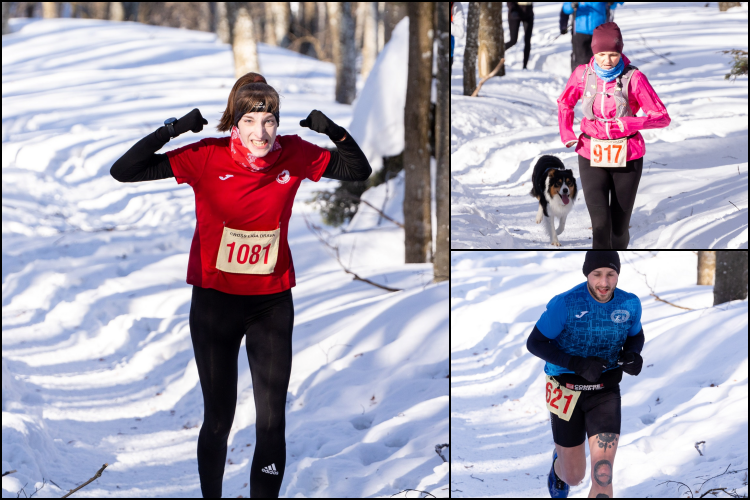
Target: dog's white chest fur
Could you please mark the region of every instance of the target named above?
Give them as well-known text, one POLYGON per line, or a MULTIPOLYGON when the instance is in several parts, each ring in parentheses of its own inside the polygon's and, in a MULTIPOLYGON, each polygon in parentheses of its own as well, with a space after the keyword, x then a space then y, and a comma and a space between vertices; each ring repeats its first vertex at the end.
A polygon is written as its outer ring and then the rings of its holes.
POLYGON ((561 246, 558 240, 557 235, 561 234, 564 230, 566 218, 572 209, 575 200, 571 197, 568 205, 564 204, 559 194, 551 196, 549 190, 549 176, 545 181, 545 188, 543 194, 547 201, 547 211, 549 216, 545 218, 543 208, 540 202, 536 220, 537 224, 541 223, 543 219, 547 218, 547 224, 545 224, 545 228, 550 236, 552 245, 557 246, 561 246), (555 231, 554 222, 555 217, 560 219, 558 228, 555 231))

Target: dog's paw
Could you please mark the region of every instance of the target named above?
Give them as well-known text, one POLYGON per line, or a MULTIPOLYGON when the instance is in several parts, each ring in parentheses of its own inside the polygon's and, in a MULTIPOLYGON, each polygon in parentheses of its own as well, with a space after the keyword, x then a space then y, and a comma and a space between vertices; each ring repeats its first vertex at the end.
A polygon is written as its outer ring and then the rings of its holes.
POLYGON ((550 243, 554 246, 560 247, 561 245, 559 241, 555 240, 550 243))
POLYGON ((539 224, 542 222, 543 216, 539 215, 537 215, 536 219, 536 223, 539 224))

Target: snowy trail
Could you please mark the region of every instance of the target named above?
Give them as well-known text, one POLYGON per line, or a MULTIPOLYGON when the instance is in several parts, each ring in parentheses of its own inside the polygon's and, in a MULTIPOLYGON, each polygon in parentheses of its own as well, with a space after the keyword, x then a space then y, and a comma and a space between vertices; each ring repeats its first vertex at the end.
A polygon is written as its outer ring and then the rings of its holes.
MULTIPOLYGON (((684 482, 696 491, 704 480, 722 473, 730 463, 732 471, 747 468, 747 383, 747 299, 712 307, 713 287, 694 285, 697 259, 693 252, 621 252, 623 266, 618 287, 640 296, 643 306, 643 327, 646 338, 643 372, 635 378, 625 374, 622 383, 622 430, 614 468, 614 496, 626 498, 666 498, 679 496, 675 485, 657 485, 668 480, 684 482), (695 310, 685 311, 654 300, 645 279, 661 298, 695 310), (706 441, 700 456, 694 446, 697 441, 706 441)), ((454 459, 451 465, 451 488, 453 497, 548 497, 547 482, 554 445, 544 398, 543 361, 529 353, 524 343, 551 298, 583 281, 581 273, 583 254, 576 252, 455 252, 452 256, 451 425, 454 459)), ((726 487, 747 493, 740 474, 713 480, 703 488, 726 487)), ((570 498, 587 497, 592 481, 587 444, 587 474, 582 484, 571 488, 570 498)))
MULTIPOLYGON (((725 80, 731 58, 718 52, 730 48, 747 49, 748 24, 747 5, 721 14, 715 4, 677 3, 627 3, 616 10, 615 19, 621 28, 625 42, 624 53, 644 72, 671 114, 672 122, 668 128, 642 131, 647 147, 641 180, 631 220, 630 248, 747 248, 748 77, 725 80), (675 65, 652 53, 649 48, 667 56, 675 65)), ((483 85, 479 99, 463 96, 463 39, 457 40, 451 83, 451 245, 452 249, 529 248, 552 248, 542 226, 535 223, 538 202, 529 195, 531 172, 539 156, 547 154, 557 155, 575 174, 580 194, 559 241, 566 248, 590 248, 592 234, 585 193, 578 171, 577 155, 562 145, 559 134, 556 102, 570 74, 570 35, 562 35, 554 41, 561 3, 535 4, 535 22, 528 71, 522 71, 523 39, 507 52, 506 76, 492 79, 483 85)), ((581 104, 577 104, 574 131, 580 134, 581 104)))
MULTIPOLYGON (((198 433, 203 420, 203 403, 189 330, 191 287, 184 282, 195 223, 193 190, 170 179, 132 184, 118 183, 108 175, 113 161, 171 114, 198 106, 211 123, 201 134, 184 134, 161 152, 219 134, 214 129, 234 80, 231 50, 209 33, 125 23, 71 19, 43 20, 13 20, 14 34, 3 36, 3 235, 2 258, 3 344, 3 470, 19 470, 3 478, 3 497, 14 497, 25 483, 27 495, 47 480, 42 496, 57 496, 92 476, 106 462, 110 464, 101 478, 75 495, 85 497, 200 497, 196 452, 198 433)), ((361 276, 404 290, 393 294, 352 279, 306 226, 303 214, 314 224, 322 225, 319 213, 305 203, 315 191, 336 187, 336 181, 303 182, 295 202, 288 232, 297 276, 292 374, 287 400, 287 465, 280 495, 290 497, 352 497, 391 496, 406 488, 427 490, 439 497, 448 497, 448 467, 435 452, 435 444, 448 442, 448 283, 432 284, 432 264, 403 264, 403 230, 363 211, 346 243, 360 252, 351 265, 361 276)), ((260 61, 265 77, 284 95, 280 134, 295 133, 312 142, 330 145, 326 138, 297 125, 314 106, 345 127, 351 119, 351 107, 333 102, 334 66, 261 43, 260 61)), ((249 465, 256 442, 253 386, 243 346, 239 356, 238 404, 230 437, 223 495, 248 497, 249 465)), ((387 213, 401 221, 399 178, 390 180, 387 213)), ((385 205, 385 183, 374 190, 372 202, 385 205)))

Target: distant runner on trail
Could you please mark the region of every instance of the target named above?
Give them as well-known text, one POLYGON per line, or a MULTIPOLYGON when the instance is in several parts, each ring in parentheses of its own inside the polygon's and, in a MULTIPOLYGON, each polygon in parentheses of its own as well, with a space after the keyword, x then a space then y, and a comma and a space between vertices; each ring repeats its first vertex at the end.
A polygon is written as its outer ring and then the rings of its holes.
POLYGON ((178 184, 189 183, 196 196, 196 227, 189 257, 187 282, 193 286, 189 325, 204 402, 204 421, 198 437, 197 458, 202 495, 211 498, 221 498, 224 466, 227 461, 227 442, 236 409, 238 372, 237 362, 241 341, 245 336, 256 407, 256 445, 250 471, 250 497, 278 497, 285 469, 285 408, 292 361, 292 334, 294 315, 291 288, 295 286, 295 273, 287 237, 294 196, 305 177, 316 182, 322 177, 348 181, 364 181, 372 171, 367 159, 350 134, 316 109, 299 125, 329 136, 338 150, 331 152, 301 139, 298 135, 277 135, 280 108, 279 95, 260 74, 249 73, 236 80, 217 130, 232 134, 221 138, 207 138, 160 155, 155 153, 171 139, 187 131, 200 132, 207 123, 197 107, 178 120, 171 118, 128 150, 111 168, 111 176, 123 183, 175 177, 178 184))
POLYGON ((634 376, 640 373, 643 361, 640 354, 645 341, 641 323, 641 303, 637 296, 616 288, 620 271, 619 255, 614 251, 587 251, 583 269, 587 281, 553 298, 535 326, 527 342, 528 351, 546 361, 544 369, 546 376, 546 404, 550 414, 555 447, 552 466, 548 479, 548 488, 552 498, 567 498, 570 485, 578 485, 583 481, 586 469, 585 442, 587 435, 591 457, 592 485, 588 497, 613 498, 613 465, 619 439, 621 420, 621 403, 619 383, 624 372, 634 376))

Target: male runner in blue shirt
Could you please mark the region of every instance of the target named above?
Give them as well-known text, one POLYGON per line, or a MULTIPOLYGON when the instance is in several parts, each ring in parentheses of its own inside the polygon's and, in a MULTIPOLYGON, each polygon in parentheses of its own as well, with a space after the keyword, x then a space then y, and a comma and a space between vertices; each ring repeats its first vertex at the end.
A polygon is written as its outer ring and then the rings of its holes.
POLYGON ((616 288, 620 270, 619 255, 614 251, 588 251, 583 268, 587 281, 553 298, 535 326, 527 342, 528 350, 545 361, 547 407, 550 411, 555 448, 548 484, 551 498, 567 498, 570 485, 578 485, 585 477, 585 441, 588 434, 592 468, 592 485, 588 497, 613 498, 613 464, 619 438, 621 419, 620 383, 623 371, 632 375, 640 374, 643 360, 640 355, 645 340, 641 324, 641 303, 637 296, 616 288))

